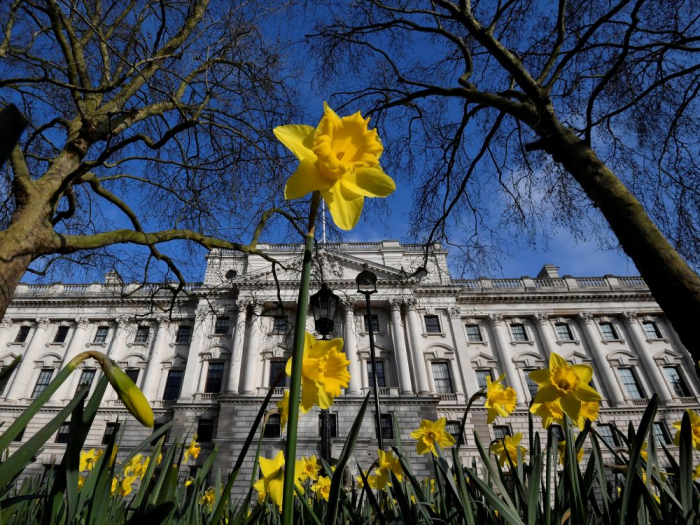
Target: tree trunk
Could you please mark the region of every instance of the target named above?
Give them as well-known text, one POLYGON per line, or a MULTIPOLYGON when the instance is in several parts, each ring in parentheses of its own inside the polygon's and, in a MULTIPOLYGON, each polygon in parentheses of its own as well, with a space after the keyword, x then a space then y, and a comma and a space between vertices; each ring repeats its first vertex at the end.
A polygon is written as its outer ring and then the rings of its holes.
POLYGON ((589 146, 559 122, 554 122, 542 142, 544 149, 574 177, 606 219, 625 252, 634 262, 658 303, 664 311, 696 364, 700 359, 700 347, 697 342, 697 324, 700 319, 700 278, 681 257, 649 217, 638 200, 598 157, 589 146))

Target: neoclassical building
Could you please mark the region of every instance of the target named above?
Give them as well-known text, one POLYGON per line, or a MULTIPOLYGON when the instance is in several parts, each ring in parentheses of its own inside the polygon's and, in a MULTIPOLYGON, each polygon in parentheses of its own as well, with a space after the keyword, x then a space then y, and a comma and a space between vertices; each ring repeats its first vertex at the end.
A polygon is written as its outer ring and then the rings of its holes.
MULTIPOLYGON (((373 381, 369 358, 369 323, 375 334, 379 391, 382 409, 381 430, 388 445, 395 439, 390 418, 395 415, 405 445, 422 418, 447 417, 449 431, 456 433, 468 399, 491 379, 503 375, 519 396, 517 413, 487 426, 485 409, 478 402, 469 416, 462 454, 469 464, 477 455, 473 432, 486 444, 508 433, 527 432, 527 406, 537 388, 528 378, 528 371, 546 366, 552 351, 572 362, 589 364, 595 369, 594 386, 605 397, 596 430, 614 446, 619 445, 612 426, 625 430, 629 421, 639 421, 651 394, 658 393, 661 405, 653 428, 658 439, 673 448, 671 423, 680 419, 685 408, 698 408, 699 385, 690 356, 640 277, 561 277, 556 266, 546 264, 536 276, 507 279, 451 279, 446 252, 437 245, 426 255, 422 246, 387 241, 374 243, 321 244, 315 258, 311 294, 324 282, 342 299, 332 337, 343 337, 351 375, 349 386, 324 419, 314 410, 300 419, 300 454, 320 454, 322 425, 328 422, 332 457, 337 457, 363 398, 373 381), (367 316, 364 296, 358 293, 355 278, 365 265, 378 276, 377 293, 372 296, 372 317, 367 316), (425 266, 428 275, 415 277, 415 269, 425 266)), ((0 366, 8 366, 17 354, 24 358, 16 371, 0 387, 0 420, 10 423, 74 355, 89 349, 106 353, 132 377, 153 405, 157 426, 175 420, 167 441, 197 432, 204 451, 186 467, 193 471, 218 444, 218 465, 225 474, 235 461, 266 392, 290 355, 302 249, 298 244, 260 245, 279 265, 256 256, 216 250, 208 254, 204 282, 188 286, 187 293, 171 305, 171 297, 155 285, 123 284, 115 273, 108 273, 102 283, 37 285, 21 284, 0 326, 0 366)), ((114 432, 122 431, 121 447, 123 451, 149 437, 109 388, 86 445, 100 447, 114 432)), ((93 384, 100 368, 88 359, 52 398, 49 406, 27 426, 16 447, 36 432, 73 396, 80 385, 93 384)), ((369 466, 377 451, 371 405, 355 453, 360 464, 369 466)), ((65 452, 66 424, 31 465, 34 473, 55 462, 65 452)), ((269 457, 285 446, 278 417, 272 416, 263 430, 263 454, 269 457)), ((427 473, 431 464, 418 456, 410 458, 418 475, 427 473)), ((247 475, 240 475, 240 492, 248 488, 247 475)), ((309 316, 306 329, 314 331, 313 317, 309 316)), ((285 386, 279 386, 273 399, 279 399, 285 386)))

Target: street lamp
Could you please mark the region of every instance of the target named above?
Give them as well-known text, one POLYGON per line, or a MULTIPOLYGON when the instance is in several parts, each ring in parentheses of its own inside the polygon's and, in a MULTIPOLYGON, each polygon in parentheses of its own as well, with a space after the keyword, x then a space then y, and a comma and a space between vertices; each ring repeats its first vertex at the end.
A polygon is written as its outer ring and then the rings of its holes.
MULTIPOLYGON (((309 298, 311 308, 313 313, 316 331, 325 339, 333 330, 337 308, 339 301, 339 297, 332 292, 324 282, 319 291, 309 298)), ((321 435, 321 455, 324 460, 330 464, 332 455, 331 438, 330 415, 328 410, 321 410, 321 420, 322 424, 321 435)))
POLYGON ((383 439, 381 425, 381 416, 378 391, 378 376, 377 372, 372 317, 370 295, 377 292, 376 284, 377 282, 377 275, 368 270, 368 264, 363 265, 364 270, 357 275, 356 280, 358 288, 358 293, 365 295, 368 320, 368 330, 369 334, 371 363, 373 374, 373 385, 375 409, 376 421, 376 432, 379 448, 383 451, 383 439))

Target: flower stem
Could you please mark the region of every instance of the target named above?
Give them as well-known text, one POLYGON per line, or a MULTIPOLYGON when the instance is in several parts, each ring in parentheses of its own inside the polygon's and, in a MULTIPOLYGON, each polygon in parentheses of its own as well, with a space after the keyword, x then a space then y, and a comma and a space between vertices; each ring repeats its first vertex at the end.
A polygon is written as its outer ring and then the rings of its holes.
POLYGON ((294 525, 293 513, 295 470, 297 434, 301 388, 301 378, 306 322, 308 307, 309 288, 311 268, 311 262, 314 245, 315 226, 320 200, 320 192, 313 192, 309 217, 308 231, 306 238, 300 286, 297 306, 290 387, 289 406, 289 413, 287 427, 287 439, 285 455, 285 464, 283 494, 283 512, 282 521, 283 525, 294 525))
POLYGON ((464 442, 464 435, 466 424, 467 419, 469 411, 473 403, 478 399, 485 396, 484 389, 482 388, 470 397, 460 424, 460 432, 459 437, 457 441, 457 451, 459 452, 460 447, 464 442))

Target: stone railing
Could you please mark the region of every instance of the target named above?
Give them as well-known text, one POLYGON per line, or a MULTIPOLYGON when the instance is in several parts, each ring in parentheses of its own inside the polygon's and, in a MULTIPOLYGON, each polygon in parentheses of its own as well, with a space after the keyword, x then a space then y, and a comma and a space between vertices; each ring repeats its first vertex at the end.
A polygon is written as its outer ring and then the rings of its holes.
POLYGON ((649 289, 641 277, 617 277, 613 276, 595 277, 573 277, 568 276, 561 278, 550 278, 536 279, 525 277, 515 279, 507 278, 453 279, 452 284, 463 288, 465 293, 497 291, 499 293, 532 291, 537 292, 554 291, 558 292, 592 290, 604 290, 649 289))
POLYGON ((649 404, 649 400, 645 398, 641 399, 632 399, 631 402, 633 405, 638 406, 646 406, 649 404))
MULTIPOLYGON (((34 284, 20 283, 17 288, 14 294, 24 296, 28 295, 39 296, 56 296, 65 295, 72 296, 79 295, 81 296, 93 294, 98 295, 107 294, 112 295, 119 294, 150 295, 154 293, 170 293, 163 283, 130 283, 125 285, 117 284, 104 284, 100 283, 84 284, 65 284, 61 283, 43 284, 34 284)), ((192 291, 202 288, 202 283, 187 283, 183 288, 187 291, 192 291)), ((176 286, 175 282, 170 285, 176 286)))
POLYGON ((683 397, 679 398, 680 403, 686 405, 693 405, 698 403, 697 399, 696 398, 691 396, 686 396, 688 397, 683 397))
POLYGON ((458 402, 458 395, 454 393, 442 393, 444 394, 439 394, 441 402, 445 402, 456 403, 458 402))

